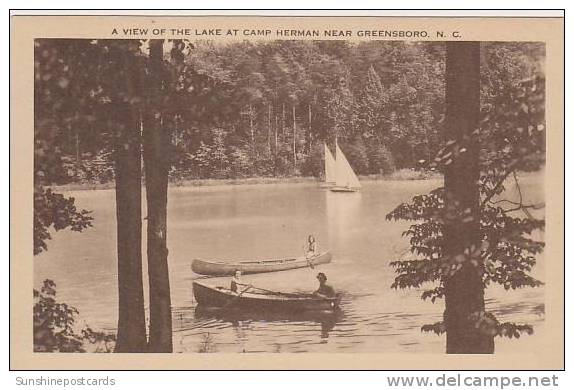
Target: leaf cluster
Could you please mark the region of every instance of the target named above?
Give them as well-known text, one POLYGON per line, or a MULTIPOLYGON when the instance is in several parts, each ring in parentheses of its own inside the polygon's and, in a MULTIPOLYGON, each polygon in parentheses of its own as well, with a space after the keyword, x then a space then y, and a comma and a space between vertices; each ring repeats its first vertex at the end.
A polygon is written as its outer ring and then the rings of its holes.
POLYGON ((51 280, 45 280, 41 289, 33 291, 34 297, 33 318, 34 352, 85 352, 88 345, 95 347, 95 352, 111 352, 113 343, 115 343, 115 335, 96 331, 86 326, 78 331, 77 316, 78 318, 78 309, 56 300, 56 284, 51 280))

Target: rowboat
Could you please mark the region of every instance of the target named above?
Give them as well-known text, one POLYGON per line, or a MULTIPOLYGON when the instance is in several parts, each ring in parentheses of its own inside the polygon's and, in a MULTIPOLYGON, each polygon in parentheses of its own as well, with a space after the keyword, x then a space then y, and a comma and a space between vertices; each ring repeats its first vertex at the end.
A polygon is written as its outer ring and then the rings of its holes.
POLYGON ((231 276, 238 270, 245 274, 249 274, 271 272, 287 270, 306 267, 312 267, 316 265, 330 263, 332 256, 328 251, 309 258, 304 256, 297 258, 274 259, 268 260, 232 262, 214 261, 195 259, 192 262, 192 271, 198 274, 214 276, 231 276))
POLYGON ((305 294, 274 292, 250 287, 244 288, 236 293, 227 288, 219 286, 210 286, 206 284, 195 281, 193 283, 193 294, 199 306, 250 311, 267 312, 299 313, 306 312, 330 312, 338 309, 341 295, 331 298, 315 296, 311 294, 305 294))

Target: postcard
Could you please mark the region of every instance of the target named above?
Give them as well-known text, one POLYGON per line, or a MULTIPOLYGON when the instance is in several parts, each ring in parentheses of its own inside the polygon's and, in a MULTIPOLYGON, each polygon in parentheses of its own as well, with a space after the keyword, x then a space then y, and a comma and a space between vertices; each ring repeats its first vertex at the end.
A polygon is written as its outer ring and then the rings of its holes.
POLYGON ((11 323, 11 369, 124 369, 149 370, 264 369, 419 369, 563 369, 564 356, 564 16, 517 17, 298 15, 177 15, 160 13, 139 15, 11 15, 11 323))

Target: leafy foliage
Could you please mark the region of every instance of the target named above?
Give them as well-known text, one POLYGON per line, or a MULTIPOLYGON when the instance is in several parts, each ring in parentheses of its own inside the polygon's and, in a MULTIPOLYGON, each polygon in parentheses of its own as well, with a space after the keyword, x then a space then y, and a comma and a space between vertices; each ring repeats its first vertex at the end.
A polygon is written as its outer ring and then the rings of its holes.
MULTIPOLYGON (((492 314, 485 312, 475 313, 473 321, 480 328, 482 332, 494 336, 506 337, 510 339, 514 338, 518 339, 524 333, 531 336, 534 332, 532 326, 526 324, 504 323, 500 323, 492 314)), ((446 333, 446 328, 443 321, 432 324, 424 325, 420 328, 423 332, 432 333, 439 335, 446 333)))
POLYGON ((74 203, 75 199, 72 197, 65 198, 62 194, 55 193, 50 189, 39 188, 34 194, 34 255, 38 254, 47 249, 46 241, 52 238, 48 228, 52 228, 57 231, 68 228, 74 231, 80 232, 91 225, 92 218, 89 211, 85 210, 78 210, 74 203))
POLYGON ((34 290, 33 328, 34 334, 34 352, 86 352, 86 346, 90 345, 95 352, 110 352, 115 339, 115 335, 95 331, 87 326, 78 331, 77 321, 78 309, 56 300, 56 284, 51 280, 45 280, 40 291, 34 290))

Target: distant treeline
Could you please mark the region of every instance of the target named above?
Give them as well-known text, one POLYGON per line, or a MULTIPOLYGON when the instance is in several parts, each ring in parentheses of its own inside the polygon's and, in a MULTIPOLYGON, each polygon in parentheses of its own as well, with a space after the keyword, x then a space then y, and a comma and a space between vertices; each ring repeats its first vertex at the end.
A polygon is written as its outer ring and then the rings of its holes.
MULTIPOLYGON (((246 42, 222 45, 201 41, 176 43, 185 46, 182 60, 186 67, 174 67, 175 78, 186 78, 193 73, 193 80, 181 83, 182 93, 194 95, 187 106, 177 107, 171 123, 171 179, 307 176, 322 176, 323 142, 332 148, 336 138, 357 174, 387 174, 402 168, 423 169, 441 147, 441 134, 445 108, 445 47, 441 42, 396 42, 382 41, 359 43, 340 41, 298 41, 246 42)), ((107 132, 94 128, 98 123, 73 122, 60 130, 54 141, 61 152, 67 182, 105 182, 113 180, 114 172, 107 132)), ((529 77, 538 66, 544 52, 543 46, 535 43, 484 43, 482 53, 482 103, 487 104, 499 88, 529 77)), ((143 53, 147 50, 145 42, 139 46, 143 53)), ((172 61, 167 51, 166 63, 172 61)))

